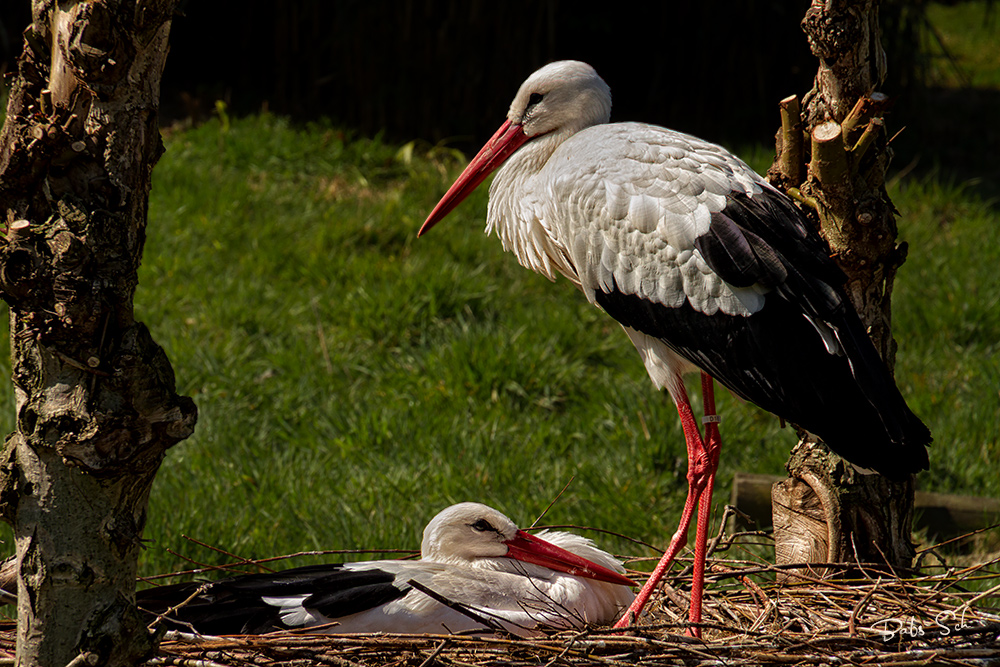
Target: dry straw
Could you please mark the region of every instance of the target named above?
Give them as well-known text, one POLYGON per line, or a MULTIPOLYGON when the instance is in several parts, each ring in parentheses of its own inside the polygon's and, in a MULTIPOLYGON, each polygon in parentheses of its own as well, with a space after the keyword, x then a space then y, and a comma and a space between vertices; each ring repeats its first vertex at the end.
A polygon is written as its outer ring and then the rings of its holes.
MULTIPOLYGON (((883 568, 857 563, 799 565, 799 576, 789 581, 787 567, 778 568, 750 555, 744 560, 714 557, 709 561, 702 641, 684 636, 689 578, 683 570, 671 574, 639 627, 618 631, 602 628, 546 634, 527 640, 498 635, 339 635, 300 631, 286 631, 254 636, 208 637, 173 631, 164 634, 157 653, 146 664, 191 667, 302 667, 320 665, 339 667, 600 667, 647 665, 890 665, 894 667, 925 665, 1000 665, 1000 557, 980 557, 978 563, 963 567, 947 563, 938 546, 922 549, 917 567, 901 577, 883 568)), ((761 553, 761 533, 742 533, 730 538, 713 540, 716 551, 761 553)), ((15 628, 10 624, 0 628, 0 664, 12 664, 15 628)), ((259 565, 239 558, 238 566, 259 565)))
MULTIPOLYGON (((555 666, 596 667, 647 665, 888 665, 895 667, 938 664, 951 665, 1000 665, 1000 555, 963 568, 947 563, 937 547, 922 549, 917 568, 901 577, 886 569, 858 563, 799 566, 795 580, 787 578, 789 567, 779 568, 750 557, 746 560, 711 558, 701 641, 684 636, 688 575, 680 570, 669 578, 640 626, 616 632, 605 628, 547 634, 528 640, 499 635, 322 635, 295 630, 255 636, 207 637, 168 631, 156 656, 147 664, 192 667, 303 667, 314 664, 341 667, 551 667, 555 666)), ((713 540, 717 551, 760 552, 761 533, 742 533, 733 538, 713 540)))

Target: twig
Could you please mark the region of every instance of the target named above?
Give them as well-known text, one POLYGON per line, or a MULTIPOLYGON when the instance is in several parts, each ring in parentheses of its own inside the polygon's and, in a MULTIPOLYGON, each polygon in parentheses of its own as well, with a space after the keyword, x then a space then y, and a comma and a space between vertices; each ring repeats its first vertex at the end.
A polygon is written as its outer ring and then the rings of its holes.
POLYGON ((167 609, 164 613, 160 614, 149 624, 148 629, 152 633, 162 621, 186 606, 208 589, 212 584, 206 583, 196 588, 194 592, 184 600, 178 604, 167 609))
POLYGON ((149 660, 146 665, 165 665, 173 667, 228 667, 228 666, 209 660, 184 658, 169 656, 158 656, 149 660))
POLYGON ((970 606, 974 604, 987 597, 993 596, 1000 592, 1000 583, 986 591, 977 595, 967 602, 965 604, 970 606))
POLYGON ((465 605, 453 601, 427 587, 413 579, 410 579, 407 584, 442 604, 464 615, 491 630, 498 633, 507 634, 507 630, 498 624, 495 620, 487 618, 474 612, 465 605))
POLYGON ((881 118, 872 118, 869 122, 859 139, 850 150, 851 157, 855 165, 859 163, 866 153, 872 144, 877 134, 882 128, 884 124, 881 118))
POLYGON ((449 640, 443 640, 425 660, 421 663, 420 667, 429 667, 445 647, 448 643, 449 640))
POLYGON ((213 546, 182 533, 181 537, 198 545, 224 555, 237 561, 243 565, 251 564, 261 568, 269 572, 273 572, 273 570, 262 566, 259 561, 255 561, 237 555, 218 547, 213 546))
POLYGON ((96 653, 85 651, 79 654, 66 665, 66 667, 83 667, 97 665, 100 660, 100 656, 96 653))
POLYGON ((575 475, 572 475, 565 485, 555 497, 551 501, 545 509, 532 523, 529 527, 529 529, 534 528, 562 496, 575 479, 575 475))
POLYGON ((877 587, 872 587, 868 593, 853 607, 848 624, 848 632, 850 636, 857 636, 856 625, 856 620, 864 611, 874 594, 877 587))
POLYGON ((952 538, 945 541, 916 550, 916 554, 920 554, 958 541, 963 540, 978 534, 999 528, 1000 528, 1000 523, 994 523, 992 525, 972 531, 968 533, 952 538))
POLYGON ((553 656, 545 665, 544 667, 551 667, 570 652, 574 645, 578 637, 585 633, 580 633, 582 634, 571 638, 566 642, 566 646, 564 650, 558 654, 553 656))

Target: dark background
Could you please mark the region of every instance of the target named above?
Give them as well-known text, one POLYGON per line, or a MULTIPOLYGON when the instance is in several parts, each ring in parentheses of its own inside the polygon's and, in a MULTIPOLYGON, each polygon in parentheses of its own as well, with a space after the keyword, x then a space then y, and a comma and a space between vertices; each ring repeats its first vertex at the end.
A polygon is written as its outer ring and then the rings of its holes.
POLYGON ((719 3, 619 3, 620 11, 590 9, 591 3, 524 0, 489 2, 471 0, 255 2, 254 9, 234 17, 203 2, 187 2, 184 17, 174 24, 173 49, 164 76, 165 98, 184 90, 206 99, 225 98, 238 112, 255 111, 266 101, 271 111, 303 118, 325 115, 369 135, 383 129, 392 140, 419 138, 435 141, 491 131, 502 121, 513 95, 525 77, 547 61, 569 58, 589 61, 609 83, 615 95, 614 114, 617 119, 643 119, 706 134, 722 132, 732 138, 773 131, 777 100, 795 91, 808 89, 814 67, 805 40, 797 26, 808 2, 734 2, 722 18, 719 3))
MULTIPOLYGON (((161 107, 164 122, 207 119, 220 99, 237 115, 265 110, 303 120, 325 117, 368 136, 380 132, 389 141, 444 141, 465 151, 475 150, 498 127, 521 80, 547 61, 566 58, 589 61, 611 86, 614 97, 613 120, 643 120, 735 145, 771 142, 779 123, 777 103, 784 96, 808 92, 817 66, 799 26, 808 0, 703 0, 699 2, 570 2, 561 0, 248 0, 237 3, 214 0, 185 0, 172 28, 171 51, 164 74, 161 107)), ((908 127, 896 143, 898 169, 914 162, 963 170, 996 169, 997 132, 964 143, 962 133, 997 124, 989 119, 998 106, 995 93, 972 96, 928 89, 922 85, 928 34, 922 18, 925 0, 883 0, 881 14, 890 77, 882 90, 897 100, 887 120, 891 131, 908 127), (981 156, 968 156, 967 145, 982 147, 981 156)), ((2 0, 0 7, 0 68, 11 69, 21 48, 21 33, 30 21, 30 0, 2 0)))

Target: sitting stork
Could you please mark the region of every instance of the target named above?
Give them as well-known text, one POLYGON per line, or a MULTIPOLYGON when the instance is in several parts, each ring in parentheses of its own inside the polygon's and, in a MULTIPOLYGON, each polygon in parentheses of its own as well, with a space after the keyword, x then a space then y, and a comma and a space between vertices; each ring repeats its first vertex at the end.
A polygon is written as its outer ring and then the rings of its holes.
POLYGON ((565 629, 611 623, 635 598, 621 563, 585 538, 572 533, 543 531, 536 535, 527 534, 496 509, 470 501, 443 509, 424 529, 420 560, 383 560, 300 567, 276 573, 239 575, 209 583, 190 582, 147 589, 138 593, 138 608, 163 618, 170 627, 211 635, 264 633, 282 629, 321 627, 323 633, 447 633, 502 630, 526 637, 547 629, 565 629))

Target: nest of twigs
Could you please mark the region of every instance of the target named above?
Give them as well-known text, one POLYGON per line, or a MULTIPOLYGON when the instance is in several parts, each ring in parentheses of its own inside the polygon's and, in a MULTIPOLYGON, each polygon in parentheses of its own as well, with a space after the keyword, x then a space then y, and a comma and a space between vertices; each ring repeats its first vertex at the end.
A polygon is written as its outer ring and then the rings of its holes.
MULTIPOLYGON (((688 574, 677 570, 654 599, 640 626, 621 630, 594 627, 583 631, 552 633, 530 640, 498 635, 339 635, 289 631, 253 636, 205 637, 175 632, 165 634, 157 655, 147 664, 195 667, 283 667, 332 664, 337 667, 526 666, 692 665, 891 665, 895 667, 935 664, 968 665, 1000 665, 1000 556, 966 567, 948 564, 933 546, 922 550, 919 567, 901 577, 883 567, 860 564, 814 564, 796 569, 794 578, 788 576, 790 568, 773 566, 754 560, 712 558, 708 567, 701 640, 685 636, 688 574)), ((723 549, 741 545, 739 538, 726 540, 723 549)), ((760 533, 742 534, 745 541, 761 537, 760 533)))
MULTIPOLYGON (((791 567, 778 567, 754 560, 711 558, 707 572, 701 640, 685 636, 689 575, 679 567, 653 599, 639 626, 621 630, 602 628, 553 633, 530 639, 496 635, 407 635, 393 634, 343 635, 290 631, 259 635, 208 637, 172 631, 166 633, 149 665, 171 665, 187 667, 302 667, 321 664, 342 667, 443 667, 542 666, 605 667, 613 665, 891 665, 895 667, 936 664, 1000 666, 1000 556, 983 558, 971 566, 950 565, 935 547, 927 547, 918 560, 919 566, 902 577, 884 568, 857 563, 798 566, 794 579, 788 576, 791 567)), ((760 533, 748 533, 723 541, 720 548, 728 551, 759 542, 760 533)), ((0 652, 13 650, 13 630, 0 630, 0 652)))

